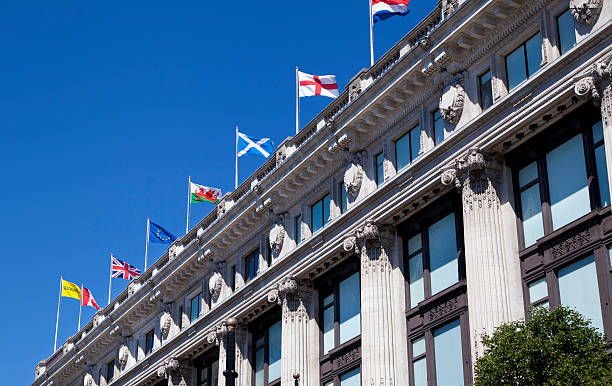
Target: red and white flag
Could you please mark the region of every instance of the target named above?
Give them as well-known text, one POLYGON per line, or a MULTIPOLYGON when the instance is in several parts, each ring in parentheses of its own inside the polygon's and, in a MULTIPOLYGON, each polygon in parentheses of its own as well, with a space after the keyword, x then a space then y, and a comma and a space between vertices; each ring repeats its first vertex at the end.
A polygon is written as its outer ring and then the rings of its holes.
POLYGON ((335 75, 312 75, 298 71, 299 87, 299 97, 303 97, 319 95, 335 98, 339 96, 338 86, 335 75))
POLYGON ((99 310, 100 308, 97 304, 93 296, 89 290, 83 286, 82 291, 82 306, 91 306, 99 310))

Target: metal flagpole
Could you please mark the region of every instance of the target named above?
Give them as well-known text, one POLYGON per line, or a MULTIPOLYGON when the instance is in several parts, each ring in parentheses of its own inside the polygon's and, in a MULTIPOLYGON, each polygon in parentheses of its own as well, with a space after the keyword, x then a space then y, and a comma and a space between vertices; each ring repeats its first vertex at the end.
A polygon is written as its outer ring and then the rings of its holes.
POLYGON ((82 308, 83 290, 83 284, 81 284, 81 297, 79 307, 79 312, 78 325, 77 332, 80 331, 81 319, 82 308))
POLYGON ((58 331, 59 319, 60 309, 61 299, 62 285, 63 279, 61 275, 60 277, 60 287, 58 297, 58 302, 57 313, 56 322, 55 337, 54 344, 54 348, 53 352, 55 353, 57 345, 57 339, 58 331))
POLYGON ((369 22, 370 42, 370 62, 372 67, 374 64, 374 54, 373 39, 374 41, 373 34, 373 25, 372 4, 372 0, 369 0, 369 18, 370 18, 369 22))
POLYGON ((238 154, 237 156, 238 150, 238 126, 236 126, 236 137, 235 156, 235 189, 237 189, 238 183, 238 154))
POLYGON ((299 77, 298 66, 296 66, 296 135, 299 131, 299 77))
POLYGON ((188 180, 188 186, 187 205, 187 210, 186 229, 186 233, 184 234, 187 234, 189 230, 189 219, 190 211, 191 191, 191 179, 189 175, 188 180))
POLYGON ((112 252, 110 255, 111 259, 109 269, 109 286, 108 299, 108 303, 110 306, 111 296, 112 276, 112 256, 113 258, 112 252))
POLYGON ((149 240, 150 228, 150 220, 148 216, 147 218, 147 224, 146 239, 145 256, 144 271, 146 271, 147 267, 148 249, 149 240))

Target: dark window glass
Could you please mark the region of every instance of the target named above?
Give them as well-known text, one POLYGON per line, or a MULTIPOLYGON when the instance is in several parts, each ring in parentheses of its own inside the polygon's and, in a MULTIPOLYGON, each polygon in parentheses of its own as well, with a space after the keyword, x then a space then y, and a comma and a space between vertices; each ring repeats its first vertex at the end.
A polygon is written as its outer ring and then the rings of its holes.
POLYGON ((191 299, 190 317, 190 321, 194 321, 195 320, 199 317, 201 311, 201 307, 202 297, 200 292, 196 296, 191 299))
POLYGON ((150 330, 145 336, 145 355, 147 355, 153 351, 154 339, 154 330, 150 330))
POLYGON ((234 290, 235 292, 236 274, 236 265, 232 265, 231 269, 230 286, 233 292, 234 290))
POLYGON ((330 209, 330 198, 329 194, 311 206, 311 225, 312 233, 314 233, 326 225, 329 219, 330 209))
POLYGON ((302 217, 303 216, 299 215, 295 218, 295 243, 299 245, 301 241, 301 233, 302 217))
POLYGON ((179 306, 178 319, 178 326, 179 330, 182 329, 183 317, 183 306, 179 306))
POLYGON ((595 159, 595 163, 597 171, 597 177, 600 195, 601 207, 609 206, 611 202, 608 177, 604 143, 602 121, 600 121, 592 126, 593 148, 595 159))
POLYGON ((340 385, 343 386, 361 386, 360 370, 361 369, 357 368, 341 375, 340 378, 340 385))
POLYGON ((575 27, 574 22, 574 18, 572 15, 570 10, 568 9, 557 17, 557 27, 559 39, 559 45, 560 53, 563 54, 573 47, 576 43, 575 27))
POLYGON ((197 386, 219 386, 219 364, 218 360, 216 356, 200 360, 202 361, 197 364, 198 380, 197 386))
POLYGON ((480 104, 483 111, 490 107, 493 103, 492 91, 491 78, 491 74, 489 69, 479 77, 479 94, 480 104))
POLYGON ((347 342, 361 334, 360 307, 360 281, 359 272, 355 272, 344 279, 339 281, 334 287, 323 293, 321 304, 323 347, 322 355, 326 354, 332 349, 347 342))
POLYGON ((107 363, 106 370, 106 380, 108 384, 114 377, 115 362, 114 359, 107 363))
POLYGON ((270 266, 272 262, 272 249, 270 246, 270 241, 268 236, 265 241, 264 249, 266 253, 265 256, 265 260, 268 266, 270 266))
POLYGON ((440 143, 444 140, 444 121, 439 110, 439 109, 432 112, 432 117, 434 137, 434 144, 436 145, 440 143))
POLYGON ((376 178, 377 186, 383 185, 384 181, 384 156, 382 152, 375 156, 376 170, 376 178))
POLYGON ((348 201, 347 192, 345 186, 343 182, 339 182, 338 189, 340 193, 340 201, 339 205, 341 213, 345 213, 347 211, 348 205, 348 201))
POLYGON ((245 283, 249 282, 251 280, 256 277, 258 271, 259 265, 258 267, 259 261, 259 250, 257 249, 251 253, 244 258, 245 264, 245 273, 244 277, 245 283))
POLYGON ((508 89, 511 90, 523 81, 531 76, 539 70, 542 61, 541 44, 541 40, 539 32, 517 48, 506 57, 506 65, 508 89))
POLYGON ((411 163, 415 159, 418 157, 420 149, 420 127, 417 125, 404 135, 398 139, 395 143, 396 155, 397 169, 400 170, 411 163))
POLYGON ((254 365, 253 369, 255 386, 265 386, 279 381, 281 374, 281 354, 282 332, 282 323, 279 321, 270 326, 258 335, 254 336, 254 346, 253 350, 254 356, 254 365))

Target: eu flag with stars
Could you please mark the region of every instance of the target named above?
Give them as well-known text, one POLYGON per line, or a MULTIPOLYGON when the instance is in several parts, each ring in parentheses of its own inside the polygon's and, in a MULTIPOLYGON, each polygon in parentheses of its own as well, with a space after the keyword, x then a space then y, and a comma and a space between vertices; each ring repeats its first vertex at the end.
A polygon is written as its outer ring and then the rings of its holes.
POLYGON ((150 221, 150 242, 154 243, 171 244, 177 238, 162 227, 150 221))

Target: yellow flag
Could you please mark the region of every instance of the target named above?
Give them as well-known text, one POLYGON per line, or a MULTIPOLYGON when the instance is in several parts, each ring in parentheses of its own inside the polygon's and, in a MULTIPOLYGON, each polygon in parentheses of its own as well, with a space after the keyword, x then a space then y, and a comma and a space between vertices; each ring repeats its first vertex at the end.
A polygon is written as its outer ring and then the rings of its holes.
POLYGON ((81 288, 77 285, 73 283, 66 281, 62 279, 62 291, 61 296, 74 298, 78 300, 81 300, 81 288))

